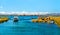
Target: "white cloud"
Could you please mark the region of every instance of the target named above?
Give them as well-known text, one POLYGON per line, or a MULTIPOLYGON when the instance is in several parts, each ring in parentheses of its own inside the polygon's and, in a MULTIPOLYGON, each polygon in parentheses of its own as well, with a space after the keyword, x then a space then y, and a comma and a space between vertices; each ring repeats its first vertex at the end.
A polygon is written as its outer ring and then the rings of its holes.
POLYGON ((2 11, 4 12, 0 12, 0 14, 12 14, 23 15, 23 14, 28 15, 44 15, 49 13, 47 12, 28 12, 24 11, 20 12, 6 12, 2 11))

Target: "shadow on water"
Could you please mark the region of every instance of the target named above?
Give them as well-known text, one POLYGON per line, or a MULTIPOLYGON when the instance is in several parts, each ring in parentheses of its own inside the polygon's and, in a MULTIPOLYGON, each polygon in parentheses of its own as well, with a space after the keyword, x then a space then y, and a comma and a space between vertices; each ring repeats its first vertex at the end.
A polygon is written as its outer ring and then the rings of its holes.
POLYGON ((19 22, 13 22, 14 25, 19 25, 19 22))

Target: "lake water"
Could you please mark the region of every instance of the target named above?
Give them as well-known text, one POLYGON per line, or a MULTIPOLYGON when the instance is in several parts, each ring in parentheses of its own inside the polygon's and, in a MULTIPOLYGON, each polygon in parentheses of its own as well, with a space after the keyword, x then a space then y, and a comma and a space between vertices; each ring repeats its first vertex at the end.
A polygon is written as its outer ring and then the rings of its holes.
POLYGON ((15 16, 8 16, 9 18, 10 19, 6 22, 0 24, 0 35, 60 35, 60 28, 58 27, 56 26, 58 25, 53 24, 41 23, 34 23, 30 20, 33 18, 37 18, 37 16, 18 16, 19 20, 18 22, 13 22, 13 17, 15 16))

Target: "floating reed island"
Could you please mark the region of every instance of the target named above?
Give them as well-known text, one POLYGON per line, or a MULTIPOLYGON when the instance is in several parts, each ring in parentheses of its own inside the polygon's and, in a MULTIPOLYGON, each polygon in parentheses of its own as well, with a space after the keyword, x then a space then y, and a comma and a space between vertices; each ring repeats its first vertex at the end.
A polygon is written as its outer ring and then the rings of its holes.
POLYGON ((2 17, 4 18, 0 18, 0 23, 5 22, 9 21, 8 20, 8 18, 6 17, 2 17))
POLYGON ((49 17, 41 18, 43 17, 39 17, 36 19, 32 19, 32 22, 38 22, 38 23, 42 22, 46 23, 45 22, 49 24, 53 23, 54 24, 58 25, 60 28, 60 16, 56 17, 52 16, 47 16, 49 17))

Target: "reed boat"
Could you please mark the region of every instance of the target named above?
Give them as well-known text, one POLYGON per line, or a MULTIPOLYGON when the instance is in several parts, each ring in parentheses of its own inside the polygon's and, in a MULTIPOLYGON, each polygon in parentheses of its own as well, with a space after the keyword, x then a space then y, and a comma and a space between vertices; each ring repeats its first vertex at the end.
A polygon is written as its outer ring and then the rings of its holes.
POLYGON ((15 15, 13 21, 16 22, 18 22, 18 17, 16 16, 15 15))

